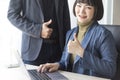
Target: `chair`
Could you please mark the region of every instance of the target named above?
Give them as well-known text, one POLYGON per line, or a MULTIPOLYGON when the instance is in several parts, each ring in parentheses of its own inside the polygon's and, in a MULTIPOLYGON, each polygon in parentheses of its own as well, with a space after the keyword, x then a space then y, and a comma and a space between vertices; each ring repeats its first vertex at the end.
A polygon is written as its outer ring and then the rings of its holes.
POLYGON ((115 40, 116 46, 118 52, 117 63, 117 70, 115 75, 113 79, 111 80, 120 80, 120 25, 104 25, 106 29, 107 28, 110 32, 111 31, 115 40))

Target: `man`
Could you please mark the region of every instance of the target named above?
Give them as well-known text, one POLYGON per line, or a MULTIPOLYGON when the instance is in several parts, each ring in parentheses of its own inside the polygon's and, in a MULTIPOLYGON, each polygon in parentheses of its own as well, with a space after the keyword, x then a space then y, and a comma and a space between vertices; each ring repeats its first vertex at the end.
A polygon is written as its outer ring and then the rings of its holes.
POLYGON ((67 0, 11 0, 10 3, 8 11, 8 18, 11 23, 16 27, 22 31, 22 46, 21 48, 22 58, 25 63, 34 65, 38 65, 49 62, 55 62, 60 60, 62 51, 64 46, 65 40, 65 36, 66 32, 70 29, 70 18, 69 13, 68 4, 67 0))

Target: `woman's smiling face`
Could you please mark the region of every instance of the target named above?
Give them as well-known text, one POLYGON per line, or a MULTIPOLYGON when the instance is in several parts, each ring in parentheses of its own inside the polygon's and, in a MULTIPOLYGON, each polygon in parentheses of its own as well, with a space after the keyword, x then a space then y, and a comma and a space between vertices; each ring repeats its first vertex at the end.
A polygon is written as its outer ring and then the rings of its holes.
POLYGON ((84 25, 90 22, 91 22, 92 18, 93 20, 94 12, 95 12, 94 7, 89 5, 85 3, 77 3, 75 7, 75 12, 77 19, 79 23, 84 25))

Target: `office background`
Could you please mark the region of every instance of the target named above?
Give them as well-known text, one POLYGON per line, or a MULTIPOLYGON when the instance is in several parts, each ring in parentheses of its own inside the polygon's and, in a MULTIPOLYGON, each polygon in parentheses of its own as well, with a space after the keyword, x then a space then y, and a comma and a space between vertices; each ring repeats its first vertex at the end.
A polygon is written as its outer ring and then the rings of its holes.
MULTIPOLYGON (((20 31, 11 25, 9 21, 7 19, 7 12, 8 8, 9 0, 1 0, 0 5, 0 11, 1 9, 0 14, 0 62, 4 63, 3 62, 3 61, 7 63, 9 61, 11 53, 10 55, 10 49, 13 48, 18 49, 19 53, 20 52, 21 42, 21 31, 20 31)), ((120 4, 120 0, 103 0, 104 6, 104 16, 102 20, 100 21, 99 22, 99 23, 104 24, 109 24, 120 25, 120 16, 119 12, 120 14, 119 6, 120 8, 119 2, 120 4)), ((70 12, 71 18, 71 26, 72 28, 76 26, 76 19, 73 15, 72 10, 73 4, 75 0, 68 0, 70 12)))

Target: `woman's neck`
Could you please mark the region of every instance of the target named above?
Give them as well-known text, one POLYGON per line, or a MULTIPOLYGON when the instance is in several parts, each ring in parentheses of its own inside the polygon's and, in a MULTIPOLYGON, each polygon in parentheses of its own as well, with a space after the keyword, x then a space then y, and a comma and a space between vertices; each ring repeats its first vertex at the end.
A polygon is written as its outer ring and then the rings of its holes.
POLYGON ((92 23, 94 21, 91 21, 85 24, 82 24, 78 22, 79 30, 82 31, 86 30, 92 23))

